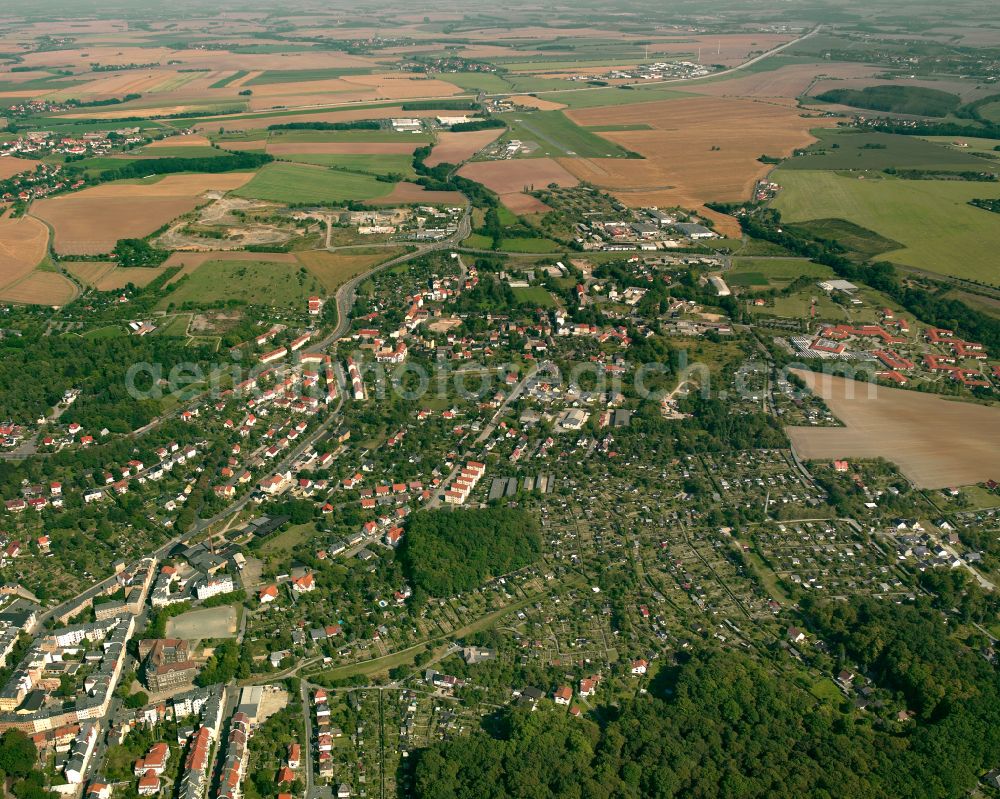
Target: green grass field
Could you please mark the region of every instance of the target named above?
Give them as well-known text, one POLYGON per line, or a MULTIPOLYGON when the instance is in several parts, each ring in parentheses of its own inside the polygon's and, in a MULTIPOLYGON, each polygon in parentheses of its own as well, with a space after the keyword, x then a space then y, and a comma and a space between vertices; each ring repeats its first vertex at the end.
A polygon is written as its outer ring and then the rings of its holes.
POLYGON ((556 242, 543 238, 504 238, 501 244, 501 249, 505 251, 530 254, 555 252, 561 249, 561 245, 556 242))
POLYGON ((694 96, 689 92, 681 91, 662 85, 630 89, 610 87, 556 92, 548 92, 542 95, 544 99, 565 104, 571 108, 585 108, 624 105, 674 99, 694 96))
POLYGON ((809 147, 806 153, 783 162, 782 169, 828 170, 880 170, 891 167, 909 169, 921 169, 967 171, 981 171, 998 167, 967 152, 928 141, 918 137, 872 132, 861 132, 846 130, 818 130, 813 132, 820 140, 809 147))
POLYGON ((482 91, 488 93, 502 93, 511 92, 512 85, 501 76, 493 73, 469 72, 459 72, 455 73, 442 73, 435 76, 468 91, 482 91))
POLYGON ((868 229, 842 219, 819 219, 786 226, 786 230, 806 236, 836 241, 850 252, 865 259, 871 259, 886 252, 901 249, 902 245, 898 242, 880 235, 868 229))
POLYGON ((801 276, 807 276, 818 280, 832 276, 832 270, 828 267, 799 258, 736 258, 732 270, 724 274, 725 281, 733 286, 782 288, 801 276))
POLYGON ((328 69, 271 70, 266 71, 244 84, 248 87, 281 83, 290 83, 307 82, 331 79, 349 75, 367 74, 369 70, 363 69, 341 68, 332 68, 328 69))
POLYGON ((208 88, 213 89, 223 88, 227 86, 231 83, 244 77, 249 73, 245 70, 239 70, 230 75, 219 80, 210 85, 208 88))
POLYGON ((178 308, 185 303, 203 305, 217 302, 236 301, 252 304, 281 307, 302 308, 307 296, 323 292, 319 280, 298 264, 263 260, 257 261, 234 261, 218 260, 205 262, 183 280, 177 283, 177 287, 163 298, 160 305, 172 304, 178 308))
POLYGON ((415 177, 411 156, 404 154, 387 154, 383 155, 365 154, 291 154, 279 156, 283 160, 324 166, 351 172, 357 172, 375 175, 401 174, 407 177, 415 177))
POLYGON ((512 291, 516 299, 522 303, 526 303, 543 308, 554 308, 556 304, 555 300, 547 290, 540 286, 530 286, 513 288, 512 291))
MULTIPOLYGON (((397 132, 391 129, 380 129, 378 130, 351 130, 335 131, 313 130, 281 130, 271 131, 269 139, 272 143, 295 142, 322 143, 327 142, 401 142, 413 143, 414 147, 420 144, 432 141, 433 137, 427 133, 409 133, 397 132)), ((266 135, 260 138, 269 138, 266 135)))
POLYGON ((538 143, 538 148, 531 155, 538 157, 546 156, 553 157, 574 156, 588 158, 627 158, 627 152, 617 145, 574 123, 560 111, 538 111, 503 114, 502 118, 510 125, 510 132, 504 135, 504 140, 517 139, 538 143))
POLYGON ((900 242, 903 248, 884 254, 887 260, 937 273, 997 284, 996 254, 1000 251, 1000 227, 995 214, 967 205, 968 200, 976 197, 1000 199, 1000 184, 956 181, 862 180, 828 171, 782 170, 776 172, 774 178, 783 188, 773 203, 787 222, 821 219, 844 219, 900 242))
POLYGON ((249 183, 232 193, 237 196, 278 202, 316 204, 341 203, 353 200, 366 200, 385 196, 391 192, 394 184, 377 181, 374 177, 331 170, 316 166, 277 162, 266 165, 249 183))

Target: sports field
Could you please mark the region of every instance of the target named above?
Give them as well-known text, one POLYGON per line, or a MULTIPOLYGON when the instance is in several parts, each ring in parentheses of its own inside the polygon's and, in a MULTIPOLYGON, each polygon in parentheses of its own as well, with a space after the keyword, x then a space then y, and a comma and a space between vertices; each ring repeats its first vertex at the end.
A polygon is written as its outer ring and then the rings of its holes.
POLYGON ((1000 225, 995 214, 967 205, 971 198, 1000 198, 1000 184, 979 182, 876 179, 843 176, 831 171, 781 170, 776 171, 774 178, 783 188, 773 203, 787 222, 840 218, 872 230, 902 244, 904 248, 885 253, 884 259, 934 272, 995 284, 1000 282, 996 266, 996 255, 1000 250, 1000 225))
POLYGON ((291 203, 325 204, 346 202, 352 200, 367 200, 388 195, 393 189, 393 183, 381 182, 370 176, 331 170, 318 166, 283 163, 273 163, 264 167, 253 179, 234 194, 241 197, 291 203))

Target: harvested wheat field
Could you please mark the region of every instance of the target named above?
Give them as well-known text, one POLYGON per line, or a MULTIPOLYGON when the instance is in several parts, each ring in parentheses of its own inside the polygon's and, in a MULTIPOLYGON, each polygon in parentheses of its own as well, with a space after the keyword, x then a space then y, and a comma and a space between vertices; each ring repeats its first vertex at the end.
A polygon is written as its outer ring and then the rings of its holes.
POLYGON ((366 154, 377 155, 410 154, 416 149, 418 143, 396 142, 269 142, 266 148, 267 153, 275 156, 288 155, 323 154, 366 154))
POLYGON ((532 108, 544 111, 551 110, 559 110, 565 108, 565 104, 529 95, 514 95, 509 99, 517 105, 532 108))
POLYGON ((786 428, 797 455, 805 459, 885 458, 895 463, 903 474, 917 487, 930 489, 973 484, 1000 477, 1000 408, 949 400, 933 395, 873 385, 807 371, 795 371, 815 393, 822 397, 831 410, 847 426, 843 428, 786 428))
POLYGON ((55 233, 54 248, 61 254, 97 254, 109 252, 120 238, 144 237, 172 219, 197 207, 203 193, 212 189, 224 191, 240 187, 252 177, 254 173, 205 174, 167 175, 160 180, 137 183, 108 183, 75 193, 43 200, 33 205, 33 214, 51 225, 55 233))
POLYGON ((38 162, 27 159, 18 158, 14 156, 8 156, 0 158, 0 180, 5 180, 21 172, 32 170, 37 166, 38 162))
POLYGON ((403 181, 396 184, 392 191, 388 195, 367 200, 367 204, 376 205, 409 204, 417 203, 427 205, 442 205, 454 207, 460 207, 466 204, 465 196, 461 192, 453 191, 429 191, 417 184, 403 181))
MULTIPOLYGON (((629 206, 680 206, 697 209, 708 201, 737 201, 749 198, 755 181, 766 175, 771 167, 756 160, 761 154, 783 156, 816 140, 809 132, 812 127, 836 124, 834 119, 803 118, 796 109, 746 100, 696 97, 607 108, 594 108, 565 112, 574 122, 587 127, 605 124, 646 124, 653 129, 600 133, 603 137, 644 156, 644 160, 563 158, 558 161, 578 178, 610 192, 629 206)), ((734 220, 729 220, 731 232, 739 232, 734 220)))
POLYGON ((177 135, 154 141, 143 148, 145 150, 167 147, 210 147, 212 143, 209 139, 201 135, 177 135))
POLYGON ((549 210, 546 205, 524 191, 534 188, 540 189, 554 183, 560 186, 574 186, 580 181, 556 160, 549 158, 475 162, 465 165, 458 171, 460 175, 479 182, 498 194, 505 206, 515 213, 531 213, 549 210))
POLYGON ((77 295, 77 288, 73 283, 61 274, 54 272, 36 270, 17 282, 0 289, 0 301, 27 304, 61 306, 73 300, 77 295))
POLYGON ((486 129, 488 130, 460 132, 443 132, 438 135, 438 140, 425 163, 432 167, 442 163, 459 164, 471 157, 499 137, 503 129, 486 129))
POLYGON ((82 283, 89 286, 96 287, 102 278, 116 268, 116 263, 112 261, 81 261, 79 262, 66 262, 65 265, 66 270, 82 283))
POLYGON ((384 262, 402 253, 403 248, 387 248, 361 254, 350 254, 334 253, 322 250, 301 252, 297 254, 298 262, 317 278, 329 294, 334 294, 340 285, 384 262))
POLYGON ((43 223, 32 217, 23 217, 15 219, 0 218, 0 287, 8 287, 27 277, 46 256, 48 241, 48 230, 43 223))
POLYGON ((303 105, 307 99, 311 103, 392 100, 429 99, 457 94, 463 91, 453 84, 441 80, 416 77, 405 73, 378 75, 359 75, 327 80, 257 85, 253 87, 254 94, 250 101, 250 110, 266 110, 273 107, 303 105))

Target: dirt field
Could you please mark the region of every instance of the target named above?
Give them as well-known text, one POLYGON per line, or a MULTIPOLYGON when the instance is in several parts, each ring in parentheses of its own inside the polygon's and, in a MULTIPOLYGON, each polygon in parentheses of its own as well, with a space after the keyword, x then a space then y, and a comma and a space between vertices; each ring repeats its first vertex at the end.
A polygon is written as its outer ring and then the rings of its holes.
POLYGON ((37 166, 38 162, 13 156, 0 157, 0 180, 6 180, 14 175, 28 170, 32 170, 37 166))
POLYGON ((396 184, 391 193, 382 197, 368 200, 369 205, 388 205, 418 203, 430 205, 442 205, 456 207, 464 206, 466 202, 465 197, 460 192, 444 191, 429 191, 417 184, 403 181, 396 184))
MULTIPOLYGON (((459 174, 483 184, 500 195, 502 201, 513 213, 530 213, 548 210, 546 206, 535 198, 523 192, 526 187, 543 188, 553 182, 561 186, 574 186, 580 181, 556 160, 548 158, 475 162, 463 166, 459 174)), ((570 162, 576 159, 562 159, 570 162)))
POLYGON ((26 278, 45 257, 48 243, 48 231, 44 224, 32 217, 23 217, 16 219, 0 218, 0 287, 8 287, 26 278))
POLYGON ((453 132, 443 132, 438 135, 438 140, 425 163, 432 167, 442 163, 459 164, 466 160, 495 140, 503 131, 499 129, 486 129, 488 130, 451 133, 453 132))
POLYGON ((565 104, 529 95, 515 95, 510 98, 516 105, 534 108, 544 111, 549 110, 557 110, 565 108, 565 104))
POLYGON ((196 207, 202 194, 210 189, 227 190, 241 186, 252 177, 252 173, 225 173, 217 174, 168 175, 156 182, 103 184, 77 193, 42 200, 33 205, 33 214, 51 225, 55 232, 55 248, 59 253, 78 254, 97 254, 109 252, 120 238, 139 237, 147 235, 175 217, 196 207))
POLYGON ((17 303, 58 306, 62 306, 74 299, 78 292, 76 286, 69 280, 59 273, 36 270, 21 280, 0 290, 0 300, 17 303))
POLYGON ((116 265, 114 261, 104 261, 100 262, 66 262, 65 267, 77 280, 86 285, 96 287, 103 277, 115 269, 116 265))
POLYGON ((404 73, 393 74, 348 76, 336 79, 304 82, 255 85, 250 103, 251 110, 265 110, 279 106, 299 106, 314 103, 328 103, 444 97, 463 92, 453 84, 440 80, 417 77, 404 73))
POLYGON ((417 145, 416 143, 396 142, 274 142, 267 145, 266 152, 274 156, 304 154, 372 154, 376 155, 409 154, 413 152, 417 145))
POLYGON ((870 397, 868 384, 802 371, 796 371, 810 387, 824 399, 834 414, 845 423, 846 428, 787 428, 797 454, 804 459, 841 459, 882 457, 895 463, 904 475, 920 488, 938 488, 967 485, 997 478, 1000 472, 1000 408, 953 401, 927 394, 877 386, 874 398, 870 397))
MULTIPOLYGON (((836 124, 834 119, 803 118, 797 110, 764 103, 735 99, 709 98, 680 99, 608 108, 593 108, 566 112, 573 121, 581 125, 620 124, 647 124, 654 129, 599 134, 645 156, 644 160, 606 159, 559 159, 561 164, 576 177, 609 191, 629 206, 680 206, 697 209, 709 201, 736 201, 748 198, 756 181, 772 168, 756 160, 762 154, 781 156, 815 141, 809 132, 813 127, 836 124)), ((738 228, 731 218, 727 223, 732 229, 723 232, 738 233, 738 228)))
POLYGON ((168 620, 167 625, 167 637, 176 637, 191 640, 199 640, 211 638, 226 638, 235 637, 237 630, 238 618, 236 609, 231 606, 222 606, 212 608, 192 610, 168 620))

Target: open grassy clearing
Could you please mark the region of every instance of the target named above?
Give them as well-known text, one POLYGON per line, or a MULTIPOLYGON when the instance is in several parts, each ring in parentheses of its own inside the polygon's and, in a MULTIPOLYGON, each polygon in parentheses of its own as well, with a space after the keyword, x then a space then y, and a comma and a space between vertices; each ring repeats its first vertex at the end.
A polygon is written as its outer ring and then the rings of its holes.
POLYGON ((300 163, 319 165, 341 170, 377 175, 396 174, 411 178, 416 177, 412 164, 412 157, 404 154, 341 154, 319 153, 282 154, 281 159, 300 163))
POLYGON ((880 235, 868 229, 842 219, 817 219, 785 226, 789 231, 816 238, 836 241, 850 252, 860 256, 866 260, 886 252, 899 249, 903 246, 898 242, 880 235))
POLYGON ((834 170, 882 170, 890 167, 908 169, 971 171, 983 171, 989 169, 1000 169, 1000 163, 993 164, 963 150, 934 143, 918 137, 880 133, 830 129, 813 131, 820 139, 801 155, 788 160, 782 165, 783 169, 834 170))
POLYGON ((205 262, 175 285, 174 289, 161 300, 161 307, 172 305, 180 307, 187 303, 197 307, 217 303, 233 302, 291 308, 302 308, 308 296, 321 293, 323 288, 319 280, 304 267, 289 263, 268 261, 264 255, 260 261, 228 261, 223 259, 205 262))
POLYGON ((224 157, 230 154, 222 150, 206 146, 178 146, 164 146, 153 148, 145 148, 131 152, 134 155, 149 158, 165 158, 169 157, 190 158, 224 157))
POLYGON ((343 172, 310 165, 302 165, 278 162, 267 165, 247 184, 235 192, 235 196, 289 203, 324 204, 342 203, 352 200, 366 200, 386 196, 392 191, 393 184, 379 181, 370 176, 343 172))
POLYGON ((885 253, 885 259, 934 272, 995 284, 999 282, 996 267, 996 253, 1000 251, 1000 227, 994 214, 968 205, 968 200, 976 197, 1000 199, 1000 184, 952 181, 862 180, 828 171, 782 170, 774 178, 784 187, 773 204, 788 222, 838 218, 869 228, 901 243, 902 248, 885 253))
POLYGON ((210 85, 208 88, 213 89, 225 88, 230 84, 247 76, 249 72, 245 70, 239 70, 228 76, 224 77, 210 85))
POLYGON ((227 140, 256 140, 267 139, 273 144, 289 142, 320 143, 328 142, 333 143, 343 142, 347 143, 362 142, 389 143, 402 142, 416 146, 423 143, 429 143, 433 137, 427 133, 411 133, 399 132, 389 129, 367 130, 360 129, 356 130, 331 131, 319 130, 292 130, 256 131, 243 137, 220 137, 220 144, 227 140))

